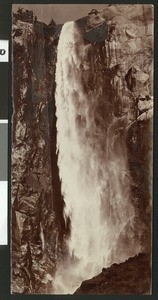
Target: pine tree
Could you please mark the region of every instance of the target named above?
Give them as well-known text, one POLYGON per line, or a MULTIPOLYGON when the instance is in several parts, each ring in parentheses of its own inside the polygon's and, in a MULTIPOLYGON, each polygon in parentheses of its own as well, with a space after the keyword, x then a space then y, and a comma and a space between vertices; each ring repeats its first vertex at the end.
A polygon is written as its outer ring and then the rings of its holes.
POLYGON ((55 26, 56 24, 56 23, 53 18, 52 18, 49 24, 49 26, 55 26))

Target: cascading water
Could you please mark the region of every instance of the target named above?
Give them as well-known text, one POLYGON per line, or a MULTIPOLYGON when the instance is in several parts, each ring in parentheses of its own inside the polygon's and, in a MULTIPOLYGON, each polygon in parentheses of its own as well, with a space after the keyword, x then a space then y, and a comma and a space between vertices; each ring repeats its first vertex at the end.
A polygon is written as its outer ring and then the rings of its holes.
POLYGON ((130 178, 128 172, 125 140, 124 136, 116 135, 117 120, 113 118, 105 120, 105 123, 109 122, 107 130, 103 127, 101 131, 96 120, 96 115, 99 114, 98 110, 99 93, 92 91, 86 91, 84 87, 84 80, 82 71, 91 67, 87 62, 87 54, 90 46, 85 45, 80 32, 75 22, 69 22, 64 25, 61 32, 58 48, 56 75, 56 105, 57 127, 57 144, 59 173, 61 181, 62 194, 65 202, 64 214, 65 220, 69 217, 71 224, 71 231, 70 235, 67 239, 68 254, 64 261, 57 266, 57 270, 54 281, 53 292, 56 294, 62 294, 73 293, 82 281, 100 273, 103 267, 107 267, 115 262, 119 263, 138 252, 138 248, 134 237, 134 209, 130 201, 130 178))

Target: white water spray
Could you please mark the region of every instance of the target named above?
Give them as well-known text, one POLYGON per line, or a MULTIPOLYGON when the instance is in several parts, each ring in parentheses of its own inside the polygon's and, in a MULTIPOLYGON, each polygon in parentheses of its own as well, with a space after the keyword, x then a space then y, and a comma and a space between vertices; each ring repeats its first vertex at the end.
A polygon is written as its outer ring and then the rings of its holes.
POLYGON ((114 133, 111 126, 105 136, 98 135, 98 129, 95 119, 97 104, 99 98, 95 92, 85 92, 83 85, 84 80, 82 74, 82 70, 87 68, 87 56, 88 46, 84 45, 84 42, 75 22, 69 22, 63 26, 58 46, 58 50, 56 74, 56 105, 57 127, 57 142, 59 174, 61 179, 62 193, 65 203, 64 216, 70 218, 71 224, 71 234, 67 241, 69 255, 62 264, 58 266, 54 282, 54 294, 62 294, 73 293, 82 281, 100 273, 103 267, 109 266, 115 262, 119 263, 136 254, 138 250, 134 239, 134 234, 133 221, 135 212, 130 200, 130 189, 129 185, 130 181, 128 173, 125 142, 120 139, 116 151, 112 145, 114 138, 114 133))

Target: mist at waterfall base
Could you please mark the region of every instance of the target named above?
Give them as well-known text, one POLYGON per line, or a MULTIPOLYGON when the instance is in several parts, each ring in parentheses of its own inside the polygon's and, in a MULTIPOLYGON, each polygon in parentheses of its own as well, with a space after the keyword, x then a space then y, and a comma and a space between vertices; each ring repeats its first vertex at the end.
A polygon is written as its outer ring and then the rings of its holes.
POLYGON ((71 294, 79 287, 82 281, 100 273, 103 267, 108 267, 114 263, 119 263, 124 261, 128 258, 135 255, 139 252, 139 243, 135 240, 134 225, 135 210, 130 200, 130 177, 128 169, 125 139, 124 135, 117 136, 113 125, 116 121, 112 113, 107 118, 105 113, 105 126, 100 125, 95 118, 99 115, 98 108, 101 103, 100 92, 95 90, 85 90, 83 71, 91 73, 90 65, 87 58, 90 45, 86 45, 83 40, 80 32, 75 22, 65 23, 62 29, 58 46, 56 73, 56 105, 57 127, 57 145, 59 174, 61 182, 61 191, 65 202, 64 213, 65 223, 69 216, 71 227, 71 232, 66 242, 68 255, 64 260, 58 264, 53 284, 53 294, 71 294))

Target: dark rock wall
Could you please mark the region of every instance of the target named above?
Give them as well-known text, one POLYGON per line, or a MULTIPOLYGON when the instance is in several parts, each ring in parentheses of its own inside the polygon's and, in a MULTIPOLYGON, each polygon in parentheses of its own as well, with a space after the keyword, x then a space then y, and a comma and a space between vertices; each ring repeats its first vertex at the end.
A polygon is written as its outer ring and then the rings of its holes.
POLYGON ((136 295, 142 294, 147 295, 151 290, 151 285, 150 278, 151 274, 150 261, 150 257, 147 255, 142 253, 137 256, 129 259, 123 263, 119 264, 114 264, 108 269, 103 268, 102 273, 96 276, 89 280, 83 281, 81 285, 74 294, 79 295, 97 295, 95 294, 103 295, 107 294, 108 295, 129 295, 138 294, 136 295))
POLYGON ((136 234, 140 242, 143 247, 143 251, 151 253, 151 233, 152 219, 151 221, 152 213, 152 152, 152 120, 148 120, 141 122, 136 122, 130 129, 128 133, 127 145, 128 147, 128 160, 131 179, 131 198, 135 208, 136 212, 135 226, 136 230, 136 234))
POLYGON ((41 24, 26 24, 22 22, 17 22, 13 30, 13 84, 14 106, 12 140, 12 199, 13 203, 12 208, 12 282, 13 280, 12 291, 15 293, 34 293, 49 292, 49 283, 55 270, 55 260, 60 258, 60 246, 62 242, 62 236, 59 235, 63 221, 58 218, 57 210, 62 214, 62 201, 60 193, 60 187, 55 182, 53 187, 53 181, 58 181, 58 173, 55 169, 55 178, 53 169, 56 164, 54 156, 56 149, 53 149, 53 141, 55 124, 54 103, 55 77, 56 48, 49 39, 45 38, 43 27, 41 24), (53 199, 56 199, 56 194, 59 200, 59 208, 53 199))

